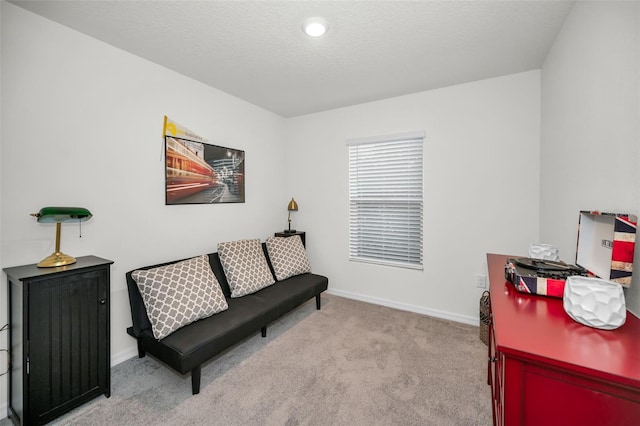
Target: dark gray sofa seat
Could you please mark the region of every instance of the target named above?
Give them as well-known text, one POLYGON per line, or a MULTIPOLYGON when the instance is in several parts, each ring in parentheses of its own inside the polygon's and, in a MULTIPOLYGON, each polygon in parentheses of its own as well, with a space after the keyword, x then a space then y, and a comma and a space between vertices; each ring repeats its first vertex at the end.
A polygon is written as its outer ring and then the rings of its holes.
MULTIPOLYGON (((288 278, 252 294, 237 298, 230 298, 230 290, 217 253, 211 253, 209 259, 212 269, 218 280, 229 305, 227 310, 192 323, 175 331, 168 336, 160 340, 154 338, 144 304, 136 284, 131 275, 132 271, 127 272, 126 276, 132 315, 133 325, 127 329, 127 333, 137 339, 139 356, 143 357, 148 353, 180 373, 185 374, 191 371, 193 395, 199 393, 201 364, 259 330, 266 336, 266 327, 271 322, 312 298, 316 297, 316 308, 320 309, 320 294, 328 288, 328 279, 324 276, 308 273, 288 278)), ((149 269, 174 263, 178 261, 149 266, 137 269, 149 269)))

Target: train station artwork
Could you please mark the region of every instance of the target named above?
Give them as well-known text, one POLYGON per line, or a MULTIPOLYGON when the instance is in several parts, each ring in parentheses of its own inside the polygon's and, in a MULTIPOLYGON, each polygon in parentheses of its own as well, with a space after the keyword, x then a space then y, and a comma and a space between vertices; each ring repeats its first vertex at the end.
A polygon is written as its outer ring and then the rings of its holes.
POLYGON ((238 203, 245 203, 244 164, 244 151, 169 136, 165 136, 166 182, 166 205, 187 204, 238 203))

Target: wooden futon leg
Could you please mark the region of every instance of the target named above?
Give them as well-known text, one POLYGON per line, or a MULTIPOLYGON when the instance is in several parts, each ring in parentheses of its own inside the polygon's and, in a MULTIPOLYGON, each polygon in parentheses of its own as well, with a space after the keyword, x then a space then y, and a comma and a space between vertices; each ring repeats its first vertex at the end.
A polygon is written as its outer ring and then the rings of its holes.
POLYGON ((200 364, 199 366, 194 367, 191 372, 192 384, 192 395, 199 394, 200 390, 201 368, 200 364))
POLYGON ((320 310, 321 308, 321 295, 319 294, 317 295, 316 296, 316 306, 317 310, 320 310))

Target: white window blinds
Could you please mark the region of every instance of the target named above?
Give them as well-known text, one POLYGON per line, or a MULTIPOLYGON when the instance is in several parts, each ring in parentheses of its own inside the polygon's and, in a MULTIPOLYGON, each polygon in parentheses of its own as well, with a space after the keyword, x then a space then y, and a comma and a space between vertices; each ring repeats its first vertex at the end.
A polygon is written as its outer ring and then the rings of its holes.
POLYGON ((424 131, 407 134, 374 138, 353 139, 349 141, 349 203, 350 207, 349 234, 349 252, 350 260, 378 263, 413 268, 422 269, 423 255, 423 147, 424 131))

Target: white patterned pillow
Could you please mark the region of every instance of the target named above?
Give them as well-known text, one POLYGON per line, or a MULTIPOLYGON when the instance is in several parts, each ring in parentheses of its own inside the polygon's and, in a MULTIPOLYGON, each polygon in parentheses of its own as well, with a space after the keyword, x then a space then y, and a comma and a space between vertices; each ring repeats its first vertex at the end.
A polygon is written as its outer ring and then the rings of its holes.
POLYGON ((218 244, 218 252, 231 292, 231 297, 235 298, 250 294, 275 283, 274 279, 267 262, 259 239, 242 240, 227 242, 222 242, 218 244))
POLYGON ((217 280, 211 269, 207 254, 161 267, 144 270, 136 270, 131 274, 139 289, 143 299, 155 338, 159 340, 167 336, 176 330, 199 319, 207 317, 227 309, 228 305, 223 293, 217 280))
POLYGON ((299 235, 295 235, 290 237, 271 237, 266 240, 266 246, 276 277, 279 281, 299 274, 311 272, 311 267, 306 252, 299 235))

